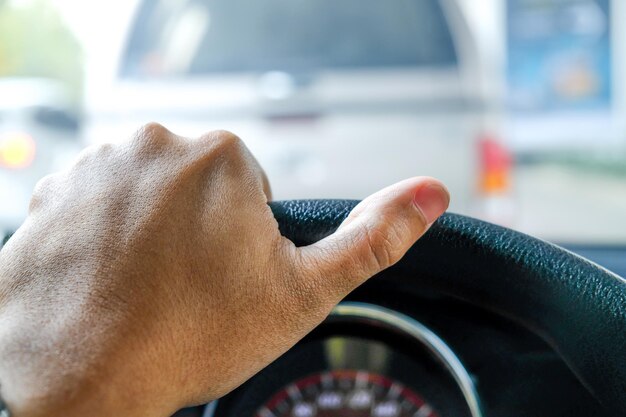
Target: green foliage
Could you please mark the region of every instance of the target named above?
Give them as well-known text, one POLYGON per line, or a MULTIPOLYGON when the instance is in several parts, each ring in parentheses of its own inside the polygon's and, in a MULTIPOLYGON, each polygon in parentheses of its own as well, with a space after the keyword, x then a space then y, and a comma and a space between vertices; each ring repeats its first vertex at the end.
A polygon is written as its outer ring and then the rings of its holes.
POLYGON ((47 0, 34 0, 30 2, 14 4, 5 0, 0 0, 0 77, 9 76, 27 76, 52 78, 65 82, 70 88, 76 98, 80 97, 83 77, 81 48, 56 11, 47 0))

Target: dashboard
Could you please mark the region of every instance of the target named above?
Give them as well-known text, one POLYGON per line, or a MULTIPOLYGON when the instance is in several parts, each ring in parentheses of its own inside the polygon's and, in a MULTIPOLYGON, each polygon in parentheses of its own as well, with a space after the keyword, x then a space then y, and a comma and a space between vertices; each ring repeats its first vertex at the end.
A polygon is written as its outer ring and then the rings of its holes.
POLYGON ((285 354, 230 394, 208 405, 182 410, 175 417, 486 417, 507 417, 567 415, 571 417, 605 415, 601 407, 577 379, 560 357, 544 340, 512 321, 463 301, 424 292, 402 282, 374 278, 355 291, 335 309, 325 322, 285 354))

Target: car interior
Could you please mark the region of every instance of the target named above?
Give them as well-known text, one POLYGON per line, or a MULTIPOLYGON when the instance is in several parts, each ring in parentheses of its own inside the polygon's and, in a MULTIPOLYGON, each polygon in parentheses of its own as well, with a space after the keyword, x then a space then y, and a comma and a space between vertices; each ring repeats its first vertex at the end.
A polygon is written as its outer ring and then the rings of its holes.
MULTIPOLYGON (((293 415, 416 416, 460 416, 621 415, 624 411, 625 371, 623 356, 625 315, 624 279, 560 247, 511 230, 463 216, 449 214, 440 219, 422 240, 396 265, 364 284, 339 304, 325 322, 290 351, 232 393, 208 406, 181 411, 179 416, 289 416, 293 415)), ((356 203, 350 200, 308 200, 271 203, 282 233, 300 245, 311 243, 334 231, 356 203)))
POLYGON ((63 124, 63 131, 21 116, 45 105, 36 95, 25 111, 10 103, 0 107, 0 230, 4 245, 26 217, 30 192, 39 178, 68 164, 80 148, 127 136, 142 123, 154 119, 188 136, 219 127, 240 135, 268 172, 277 200, 269 203, 283 235, 301 247, 333 233, 360 200, 379 187, 410 175, 434 175, 450 183, 452 206, 399 262, 366 282, 338 304, 324 322, 285 354, 223 398, 179 410, 174 417, 455 417, 626 416, 626 133, 626 90, 621 79, 626 69, 626 36, 621 28, 626 9, 620 0, 487 0, 432 0, 372 1, 136 0, 126 5, 100 4, 91 8, 78 0, 0 1, 0 78, 21 77, 34 86, 42 85, 39 78, 60 78, 70 93, 54 88, 59 108, 36 114, 63 124), (31 21, 43 5, 63 16, 49 25, 54 32, 60 21, 72 40, 37 40, 34 56, 62 45, 81 45, 85 59, 74 64, 85 74, 82 87, 73 87, 74 72, 40 58, 10 60, 3 45, 29 46, 29 36, 2 23, 31 21), (110 38, 99 16, 119 17, 110 38))

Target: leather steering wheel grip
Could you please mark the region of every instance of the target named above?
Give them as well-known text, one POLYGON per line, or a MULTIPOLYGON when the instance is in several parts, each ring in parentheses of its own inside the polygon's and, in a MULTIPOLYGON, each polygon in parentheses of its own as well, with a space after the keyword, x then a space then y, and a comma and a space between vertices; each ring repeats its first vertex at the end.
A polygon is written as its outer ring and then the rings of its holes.
MULTIPOLYGON (((614 415, 626 415, 626 280, 585 259, 554 245, 511 230, 464 216, 446 213, 431 228, 410 250, 399 263, 381 273, 383 279, 398 280, 468 301, 519 322, 542 337, 558 352, 589 391, 614 415)), ((310 244, 332 233, 359 201, 347 200, 300 200, 270 203, 282 234, 298 245, 310 244)))

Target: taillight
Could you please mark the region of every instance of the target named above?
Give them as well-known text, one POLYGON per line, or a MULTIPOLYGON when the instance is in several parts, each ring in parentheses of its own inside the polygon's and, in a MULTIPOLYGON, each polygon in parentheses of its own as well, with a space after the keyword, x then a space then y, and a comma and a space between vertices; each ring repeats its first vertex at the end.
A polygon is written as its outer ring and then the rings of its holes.
POLYGON ((511 186, 512 157, 510 153, 502 143, 491 136, 485 135, 479 141, 480 161, 481 161, 479 182, 479 190, 482 195, 490 195, 505 194, 510 190, 511 186))
POLYGON ((28 134, 20 132, 14 132, 10 133, 0 134, 0 166, 3 167, 13 169, 20 169, 29 167, 32 163, 34 159, 36 150, 36 145, 34 139, 28 134))

